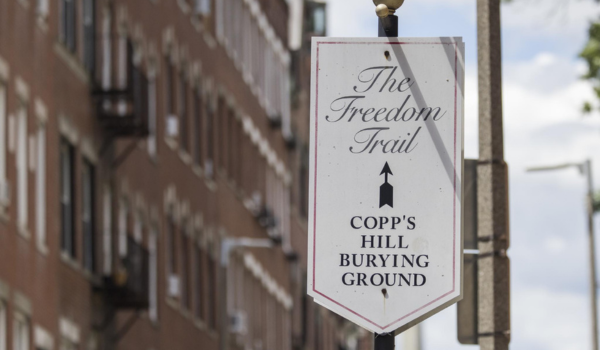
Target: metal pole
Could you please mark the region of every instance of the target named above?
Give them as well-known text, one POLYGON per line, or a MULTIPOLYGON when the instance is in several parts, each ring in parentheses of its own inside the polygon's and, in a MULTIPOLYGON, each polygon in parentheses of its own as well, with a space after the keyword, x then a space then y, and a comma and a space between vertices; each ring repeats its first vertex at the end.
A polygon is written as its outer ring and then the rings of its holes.
MULTIPOLYGON (((378 23, 378 37, 398 37, 398 16, 391 14, 384 17, 380 17, 378 23)), ((383 334, 374 333, 374 350, 395 350, 395 332, 391 333, 383 334)))
POLYGON ((392 331, 392 333, 384 334, 379 334, 375 333, 374 338, 374 350, 394 350, 395 348, 395 335, 392 331))
POLYGON ((478 225, 479 273, 478 296, 479 304, 478 337, 481 350, 508 350, 510 341, 510 275, 509 260, 506 253, 509 246, 508 175, 507 166, 504 160, 503 137, 501 51, 500 0, 477 0, 478 55, 479 77, 479 150, 480 158, 478 166, 478 225))
POLYGON ((398 37, 398 17, 395 15, 389 15, 383 18, 379 18, 378 33, 378 37, 398 37))
POLYGON ((593 218, 594 220, 594 210, 593 206, 594 200, 591 160, 587 160, 585 163, 587 182, 587 200, 588 222, 589 253, 590 263, 590 291, 592 318, 592 334, 593 350, 598 350, 598 345, 599 341, 598 339, 597 316, 597 291, 596 268, 595 246, 594 225, 593 218))

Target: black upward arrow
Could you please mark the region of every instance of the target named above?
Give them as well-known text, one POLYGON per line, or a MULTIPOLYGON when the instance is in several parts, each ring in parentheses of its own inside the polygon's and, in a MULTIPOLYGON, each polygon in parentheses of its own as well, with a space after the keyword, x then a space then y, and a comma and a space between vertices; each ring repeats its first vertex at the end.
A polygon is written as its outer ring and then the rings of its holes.
POLYGON ((385 205, 389 205, 393 209, 393 186, 388 183, 388 175, 393 175, 388 163, 386 162, 380 174, 380 175, 385 174, 385 182, 380 187, 380 208, 385 205))

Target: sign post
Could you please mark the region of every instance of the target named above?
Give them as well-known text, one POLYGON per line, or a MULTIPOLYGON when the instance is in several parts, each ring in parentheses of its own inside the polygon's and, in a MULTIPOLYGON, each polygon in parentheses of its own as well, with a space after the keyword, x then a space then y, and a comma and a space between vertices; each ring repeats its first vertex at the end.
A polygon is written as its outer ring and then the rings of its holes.
MULTIPOLYGON (((403 4, 404 0, 391 2, 391 1, 386 2, 379 0, 375 0, 374 2, 376 6, 376 13, 379 18, 378 33, 378 37, 384 37, 397 38, 399 34, 398 27, 398 18, 395 14, 395 11, 403 4)), ((374 332, 374 350, 393 350, 395 347, 395 332, 380 334, 374 332)), ((391 196, 393 201, 393 191, 391 196)), ((386 176, 386 185, 387 183, 387 174, 386 176)), ((381 190, 383 191, 383 184, 381 190)))
MULTIPOLYGON (((309 241, 308 292, 318 303, 374 333, 376 350, 394 349, 394 332, 406 330, 461 299, 462 283, 462 238, 461 233, 462 201, 464 53, 462 38, 411 38, 381 37, 377 38, 314 38, 312 48, 309 241)), ((401 5, 402 1, 387 1, 380 5, 376 0, 378 16, 394 9, 390 3, 401 5)), ((385 33, 393 33, 384 20, 380 21, 385 33)))

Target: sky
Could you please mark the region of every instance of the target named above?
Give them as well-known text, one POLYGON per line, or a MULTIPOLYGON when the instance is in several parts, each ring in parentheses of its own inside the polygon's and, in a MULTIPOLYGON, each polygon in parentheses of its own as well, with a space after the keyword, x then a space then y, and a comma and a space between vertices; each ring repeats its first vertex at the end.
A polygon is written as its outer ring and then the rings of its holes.
MULTIPOLYGON (((503 66, 503 93, 505 152, 510 171, 511 289, 512 350, 591 350, 591 334, 589 284, 589 263, 585 203, 586 180, 575 168, 549 172, 527 173, 526 168, 533 166, 580 162, 590 158, 594 163, 595 183, 600 184, 600 124, 600 115, 584 116, 581 111, 584 100, 593 101, 591 85, 579 78, 585 71, 585 63, 577 57, 586 40, 587 29, 591 20, 600 18, 600 6, 589 0, 516 0, 502 6, 503 66)), ((398 12, 401 37, 462 36, 466 43, 465 158, 478 157, 477 95, 476 0, 407 0, 398 12)), ((372 0, 328 0, 328 34, 334 37, 368 37, 377 35, 377 21, 372 0)), ((423 350, 443 350, 474 349, 479 347, 460 345, 456 339, 456 307, 452 306, 422 323, 423 350)), ((402 350, 402 335, 397 341, 402 350)), ((596 220, 596 227, 600 227, 600 220, 596 220)))

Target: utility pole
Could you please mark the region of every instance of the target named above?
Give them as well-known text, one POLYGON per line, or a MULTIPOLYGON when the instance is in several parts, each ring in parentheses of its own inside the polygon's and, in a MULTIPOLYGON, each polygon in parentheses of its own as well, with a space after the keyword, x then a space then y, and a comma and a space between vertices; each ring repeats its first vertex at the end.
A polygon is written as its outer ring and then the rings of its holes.
POLYGON ((481 350, 508 350, 510 340, 510 266, 507 254, 509 243, 508 176, 507 165, 504 158, 502 99, 500 0, 477 0, 478 54, 479 76, 479 146, 478 183, 478 225, 479 273, 478 296, 479 304, 478 337, 481 350))
POLYGON ((590 268, 590 289, 592 325, 592 335, 593 349, 598 350, 599 348, 598 330, 597 323, 597 293, 596 266, 595 247, 594 224, 594 196, 591 161, 589 159, 584 163, 587 180, 587 199, 588 229, 590 268))

